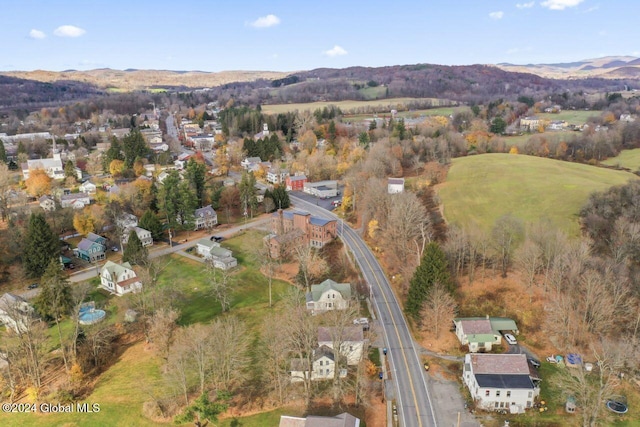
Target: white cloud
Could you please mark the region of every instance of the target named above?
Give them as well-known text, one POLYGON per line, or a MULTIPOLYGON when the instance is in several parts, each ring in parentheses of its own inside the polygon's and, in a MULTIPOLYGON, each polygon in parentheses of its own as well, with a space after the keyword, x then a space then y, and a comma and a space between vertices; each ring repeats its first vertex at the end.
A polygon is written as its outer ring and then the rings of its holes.
POLYGON ((31 29, 29 33, 29 37, 33 39, 42 39, 46 38, 46 34, 43 32, 39 30, 35 29, 31 29))
POLYGON ((535 1, 530 1, 532 2, 524 3, 517 3, 516 6, 518 9, 522 9, 531 8, 535 5, 535 1))
POLYGON ((255 28, 265 28, 272 27, 277 25, 281 23, 280 19, 276 15, 271 14, 261 17, 250 23, 251 26, 255 28))
POLYGON ((598 5, 591 7, 583 11, 583 13, 590 13, 599 9, 600 6, 598 5))
POLYGON ((335 45, 333 48, 323 52, 324 54, 325 55, 331 57, 347 55, 348 52, 345 49, 338 45, 335 45))
POLYGON ((85 34, 87 32, 83 29, 72 25, 64 25, 60 26, 54 30, 54 35, 61 37, 79 37, 85 34))
POLYGON ((502 19, 504 15, 504 12, 500 11, 495 11, 497 12, 493 12, 489 13, 489 17, 492 19, 497 20, 502 19))
POLYGON ((541 6, 545 7, 551 10, 564 10, 565 8, 574 7, 578 5, 585 0, 547 0, 542 2, 541 1, 541 6))

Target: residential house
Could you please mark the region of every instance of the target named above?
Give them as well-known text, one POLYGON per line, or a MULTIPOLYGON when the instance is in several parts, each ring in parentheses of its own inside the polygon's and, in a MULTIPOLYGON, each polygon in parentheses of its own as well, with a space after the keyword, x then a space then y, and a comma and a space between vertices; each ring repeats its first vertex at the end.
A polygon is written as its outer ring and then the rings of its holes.
POLYGON ((511 413, 522 413, 527 409, 533 407, 534 401, 540 392, 539 384, 540 380, 529 365, 526 354, 466 354, 463 370, 463 380, 475 402, 477 407, 486 410, 507 410, 511 413))
POLYGON ((328 327, 318 327, 318 344, 320 347, 325 346, 334 350, 334 341, 340 343, 340 348, 339 353, 346 358, 348 365, 357 365, 362 359, 365 341, 362 326, 349 326, 344 328, 328 327))
POLYGON ((286 176, 285 181, 286 191, 304 191, 304 184, 306 183, 307 179, 305 175, 297 175, 293 176, 286 176))
POLYGON ((215 139, 214 135, 210 134, 201 134, 190 137, 191 144, 195 150, 204 152, 209 151, 214 147, 215 143, 215 139))
POLYGON ((248 170, 252 170, 263 161, 258 157, 247 157, 241 161, 241 165, 244 169, 248 170))
POLYGON ((633 115, 626 113, 628 114, 621 114, 619 120, 619 121, 624 122, 631 122, 635 121, 635 117, 633 115))
POLYGON ((159 143, 150 143, 149 145, 151 149, 155 152, 166 152, 169 150, 169 146, 167 143, 161 142, 157 142, 159 143))
POLYGON ((304 182, 303 187, 303 191, 316 197, 323 199, 335 197, 337 196, 337 181, 325 180, 327 181, 309 182, 304 182))
POLYGON ((116 222, 117 227, 121 230, 129 230, 134 228, 138 226, 138 219, 135 215, 125 212, 120 215, 116 222))
MULTIPOLYGON (((307 359, 292 359, 290 367, 291 382, 293 383, 302 381, 310 376, 311 380, 324 380, 333 379, 335 375, 335 355, 333 350, 326 346, 321 346, 313 351, 311 362, 312 362, 311 370, 307 370, 308 364, 307 359)), ((348 374, 346 369, 342 369, 339 373, 340 377, 344 377, 348 374)))
POLYGON ((130 292, 134 292, 142 288, 142 284, 137 275, 128 262, 118 264, 111 261, 107 261, 100 271, 101 287, 114 294, 120 296, 130 292))
POLYGON ((33 308, 20 296, 10 293, 5 293, 0 299, 0 322, 18 334, 27 330, 27 327, 32 318, 33 308))
POLYGON ((132 230, 135 231, 138 237, 141 242, 143 247, 145 247, 153 245, 153 240, 151 232, 142 228, 137 226, 128 229, 123 233, 122 240, 122 244, 127 244, 128 242, 130 233, 132 230))
POLYGON ((79 191, 82 193, 91 194, 95 194, 97 189, 96 185, 91 182, 92 181, 87 180, 79 186, 79 191))
POLYGON ((75 256, 89 262, 94 262, 105 259, 106 255, 106 239, 103 237, 90 232, 86 238, 82 239, 74 250, 74 256, 75 256))
POLYGON ((203 238, 197 241, 196 252, 204 258, 213 262, 214 268, 218 268, 223 270, 227 270, 237 266, 237 259, 232 256, 232 251, 221 247, 219 243, 214 241, 209 238, 203 238))
POLYGON ((266 177, 267 182, 278 185, 284 183, 288 174, 289 176, 288 170, 275 167, 271 167, 267 172, 266 177))
POLYGON ((462 345, 468 345, 470 353, 486 351, 491 351, 494 345, 500 345, 502 338, 501 332, 506 331, 518 333, 517 325, 512 319, 500 317, 488 317, 457 318, 453 320, 456 335, 462 345))
POLYGON ((559 131, 563 130, 567 126, 566 121, 553 121, 548 124, 547 129, 553 131, 559 131))
POLYGON ((332 417, 326 416, 321 416, 309 415, 305 418, 287 416, 285 415, 281 415, 279 427, 360 427, 360 421, 361 420, 346 412, 332 417))
POLYGON ((388 178, 388 194, 396 194, 404 192, 405 180, 404 178, 388 178))
POLYGON ((528 117, 521 118, 520 121, 520 129, 526 131, 530 132, 539 130, 538 129, 540 124, 540 120, 538 117, 532 116, 526 116, 528 117))
POLYGON ((338 283, 330 279, 328 279, 321 283, 311 286, 311 291, 306 294, 306 308, 314 313, 332 310, 342 310, 348 307, 352 294, 350 283, 338 283))
POLYGON ((194 216, 195 220, 195 230, 206 229, 210 229, 218 224, 217 214, 210 204, 201 208, 195 210, 194 216))
POLYGON ((91 200, 87 193, 72 193, 70 194, 64 194, 60 196, 60 203, 63 208, 71 207, 74 209, 81 209, 90 204, 91 200))
POLYGON ((55 202, 52 198, 46 195, 45 195, 41 197, 40 196, 39 203, 43 210, 48 211, 54 211, 56 207, 55 202))
POLYGON ((53 154, 53 158, 27 160, 27 163, 22 164, 22 169, 23 177, 25 180, 29 178, 31 170, 42 169, 50 178, 54 179, 63 180, 65 177, 64 169, 59 152, 55 154, 53 154))

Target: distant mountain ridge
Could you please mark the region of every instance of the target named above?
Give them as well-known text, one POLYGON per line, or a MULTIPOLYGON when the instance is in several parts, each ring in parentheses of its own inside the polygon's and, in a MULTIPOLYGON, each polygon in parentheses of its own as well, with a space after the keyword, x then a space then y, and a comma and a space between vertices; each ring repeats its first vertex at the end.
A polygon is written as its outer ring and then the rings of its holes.
POLYGON ((527 64, 523 65, 508 63, 500 63, 495 65, 505 71, 520 72, 527 72, 543 77, 557 79, 574 79, 598 77, 608 79, 638 79, 640 76, 640 58, 632 56, 606 56, 606 57, 587 59, 579 61, 560 63, 527 64))

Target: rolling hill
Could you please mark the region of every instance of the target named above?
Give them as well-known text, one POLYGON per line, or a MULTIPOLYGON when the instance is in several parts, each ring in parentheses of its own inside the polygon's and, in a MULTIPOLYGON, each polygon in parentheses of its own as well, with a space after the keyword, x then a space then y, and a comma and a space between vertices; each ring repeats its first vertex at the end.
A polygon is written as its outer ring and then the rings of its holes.
POLYGON ((485 230, 490 230, 496 219, 505 214, 510 213, 526 222, 533 223, 544 217, 551 219, 556 225, 572 235, 580 233, 577 214, 592 192, 604 190, 612 186, 623 184, 638 177, 627 172, 613 170, 586 165, 523 155, 499 154, 486 154, 453 159, 446 182, 438 186, 438 194, 444 209, 444 216, 450 224, 455 224, 480 227, 485 230))
POLYGON ((496 66, 506 71, 529 73, 535 74, 541 77, 556 79, 573 79, 596 78, 594 77, 609 79, 636 79, 640 78, 640 59, 632 56, 605 56, 607 57, 596 58, 579 61, 565 63, 533 64, 520 65, 507 63, 501 63, 496 66))

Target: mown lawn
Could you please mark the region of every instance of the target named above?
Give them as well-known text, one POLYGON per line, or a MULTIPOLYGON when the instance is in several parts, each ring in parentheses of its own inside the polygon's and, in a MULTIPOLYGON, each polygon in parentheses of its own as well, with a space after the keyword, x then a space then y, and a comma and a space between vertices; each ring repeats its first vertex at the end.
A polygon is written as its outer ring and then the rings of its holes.
POLYGON ((636 149, 622 150, 618 156, 610 158, 602 162, 602 164, 610 166, 618 166, 630 169, 632 171, 636 171, 640 170, 640 148, 636 149))
POLYGON ((500 216, 510 213, 526 222, 532 223, 546 217, 571 235, 577 235, 579 231, 578 213, 592 192, 604 190, 614 185, 620 185, 638 177, 627 172, 617 171, 586 165, 522 155, 500 154, 485 154, 454 159, 445 183, 439 186, 438 194, 444 209, 444 216, 449 223, 467 226, 477 226, 488 231, 500 216))
POLYGON ((594 110, 587 110, 589 111, 581 110, 564 110, 558 113, 540 113, 535 115, 541 119, 552 121, 565 121, 569 124, 582 125, 587 122, 590 117, 599 117, 602 113, 602 111, 594 110))
MULTIPOLYGON (((151 395, 166 396, 169 392, 162 375, 162 361, 142 343, 137 343, 126 349, 114 364, 98 378, 92 393, 86 402, 100 404, 101 412, 92 414, 0 414, 0 425, 5 426, 112 426, 144 426, 173 425, 173 422, 155 422, 145 417, 142 410, 144 402, 149 401, 151 395)), ((239 267, 232 272, 235 282, 234 299, 230 312, 246 322, 251 334, 256 334, 265 316, 275 308, 269 308, 267 278, 259 272, 258 263, 251 254, 257 243, 261 244, 264 233, 248 231, 223 242, 223 247, 230 248, 238 259, 239 267)), ((182 325, 210 321, 221 313, 220 304, 208 293, 207 274, 204 264, 174 254, 163 258, 164 269, 158 278, 159 286, 172 286, 182 291, 184 297, 174 303, 181 313, 178 323, 182 325)), ((227 419, 217 424, 225 427, 238 426, 254 427, 277 425, 281 414, 300 415, 283 409, 236 419, 227 419)), ((103 308, 108 312, 107 322, 121 320, 122 313, 117 312, 116 297, 106 297, 96 290, 87 300, 96 300, 96 306, 103 308)), ((273 280, 273 295, 274 305, 279 301, 290 285, 284 281, 273 280)), ((55 325, 49 330, 50 338, 49 344, 53 349, 58 343, 58 334, 55 325)), ((63 332, 69 332, 73 322, 66 320, 61 324, 63 332)))
POLYGON ((314 111, 332 105, 339 107, 342 111, 346 111, 361 107, 369 106, 374 107, 389 108, 389 111, 399 105, 420 101, 431 100, 436 104, 439 100, 435 98, 391 98, 366 101, 355 101, 351 100, 343 101, 334 101, 303 103, 280 104, 262 105, 262 112, 268 114, 276 114, 297 111, 314 111))

